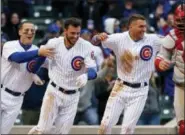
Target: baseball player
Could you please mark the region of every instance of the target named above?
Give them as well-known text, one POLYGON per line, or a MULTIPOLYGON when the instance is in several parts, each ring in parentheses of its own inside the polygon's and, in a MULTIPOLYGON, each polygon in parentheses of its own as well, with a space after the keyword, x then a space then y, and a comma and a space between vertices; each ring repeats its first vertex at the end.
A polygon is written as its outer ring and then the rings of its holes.
POLYGON ((133 134, 137 122, 143 110, 147 96, 149 88, 148 83, 149 85, 149 80, 154 69, 154 65, 155 55, 160 47, 160 39, 157 35, 153 34, 145 34, 146 28, 146 19, 142 15, 136 14, 130 17, 128 23, 129 29, 127 32, 108 35, 106 33, 102 33, 93 37, 92 43, 96 45, 97 44, 101 43, 105 48, 109 48, 113 51, 116 56, 117 64, 117 68, 118 78, 115 84, 109 97, 99 131, 97 132, 100 134, 110 134, 112 126, 114 126, 117 122, 121 113, 124 113, 124 118, 123 118, 121 134, 133 134))
POLYGON ((96 64, 94 60, 93 61, 94 55, 93 50, 89 42, 79 37, 81 29, 81 21, 76 18, 70 18, 65 20, 64 26, 65 28, 64 33, 64 37, 55 38, 48 41, 45 47, 51 47, 55 48, 56 53, 53 59, 49 61, 49 70, 48 68, 50 81, 49 83, 44 97, 39 120, 38 125, 31 129, 28 134, 43 134, 47 133, 58 134, 66 134, 69 132, 74 120, 76 114, 79 97, 80 93, 79 93, 78 89, 82 87, 86 84, 88 80, 95 79, 96 77, 96 64), (51 133, 51 129, 54 124, 55 130, 51 133))
POLYGON ((185 4, 181 5, 179 5, 176 9, 174 15, 174 19, 175 27, 169 33, 162 41, 162 46, 158 55, 155 61, 156 68, 160 71, 164 71, 168 69, 171 65, 171 62, 174 66, 174 70, 173 79, 175 83, 175 91, 174 106, 176 115, 177 123, 177 124, 179 128, 179 135, 184 135, 185 133, 184 113, 184 90, 185 86, 184 79, 185 75, 184 70, 185 54, 184 49, 185 41, 184 43, 185 37, 184 39, 185 29, 185 25, 184 20, 185 22, 185 4))
POLYGON ((33 81, 37 84, 42 84, 43 83, 37 75, 30 73, 26 70, 26 63, 31 60, 40 56, 51 56, 52 58, 52 53, 53 53, 52 49, 41 48, 39 49, 34 45, 32 43, 33 40, 35 35, 35 28, 33 23, 29 22, 24 22, 20 24, 19 30, 20 40, 18 40, 6 42, 4 46, 3 46, 1 72, 1 126, 1 133, 4 134, 8 134, 10 131, 19 113, 20 109, 22 105, 24 94, 29 88, 33 82, 33 81))

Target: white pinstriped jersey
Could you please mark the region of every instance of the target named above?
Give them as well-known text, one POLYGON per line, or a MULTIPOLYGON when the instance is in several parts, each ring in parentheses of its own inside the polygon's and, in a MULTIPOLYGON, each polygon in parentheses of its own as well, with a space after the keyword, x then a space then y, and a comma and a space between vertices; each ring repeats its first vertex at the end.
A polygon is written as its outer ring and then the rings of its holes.
MULTIPOLYGON (((6 87, 9 88, 9 89, 14 91, 23 93, 28 90, 33 82, 32 78, 32 74, 31 73, 27 71, 26 66, 27 63, 17 63, 9 61, 8 59, 10 55, 16 52, 25 52, 24 48, 21 46, 18 40, 14 40, 16 41, 10 41, 5 43, 3 47, 2 57, 1 72, 1 82, 5 88, 6 87)), ((33 45, 26 51, 30 51, 38 49, 38 47, 34 45, 33 45)))
POLYGON ((93 58, 94 57, 93 48, 91 45, 91 43, 81 38, 78 39, 78 40, 72 48, 68 49, 66 47, 64 43, 64 37, 60 37, 58 38, 54 38, 48 41, 49 42, 45 45, 49 48, 51 47, 55 48, 55 54, 56 52, 54 59, 51 60, 50 58, 49 63, 49 75, 50 79, 56 83, 59 86, 67 90, 79 89, 77 88, 79 88, 76 84, 76 79, 81 75, 87 72, 87 68, 95 68, 96 66, 96 64, 93 58), (81 64, 82 61, 85 64, 81 64))
POLYGON ((123 80, 126 81, 134 83, 137 83, 148 82, 151 76, 151 74, 154 69, 154 62, 156 54, 159 51, 161 43, 160 38, 155 34, 145 34, 143 39, 136 42, 132 40, 128 32, 120 33, 113 34, 108 36, 108 39, 102 42, 103 47, 107 47, 113 50, 116 56, 117 63, 117 67, 118 77, 123 80), (123 55, 124 50, 130 50, 135 57, 135 61, 134 62, 132 71, 130 74, 126 74, 123 72, 121 67, 123 66, 120 59, 120 56, 123 55))
POLYGON ((102 64, 104 60, 103 52, 102 51, 100 47, 92 45, 92 46, 94 49, 94 57, 96 58, 94 58, 96 62, 97 67, 98 71, 100 69, 102 64))

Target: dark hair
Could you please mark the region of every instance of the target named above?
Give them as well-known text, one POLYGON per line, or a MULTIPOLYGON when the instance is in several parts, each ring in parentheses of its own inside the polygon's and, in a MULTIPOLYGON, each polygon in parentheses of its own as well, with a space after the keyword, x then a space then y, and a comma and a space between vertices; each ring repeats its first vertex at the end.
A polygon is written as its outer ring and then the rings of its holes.
POLYGON ((128 25, 129 27, 131 23, 138 20, 146 20, 146 18, 142 15, 138 14, 134 14, 130 16, 128 21, 128 25))
POLYGON ((24 21, 20 23, 18 27, 18 30, 20 30, 24 24, 29 23, 29 24, 33 24, 34 26, 34 23, 30 21, 24 21))
POLYGON ((73 17, 69 18, 64 21, 64 27, 66 30, 69 26, 70 25, 75 26, 73 27, 77 27, 80 26, 81 28, 81 20, 77 18, 73 17))

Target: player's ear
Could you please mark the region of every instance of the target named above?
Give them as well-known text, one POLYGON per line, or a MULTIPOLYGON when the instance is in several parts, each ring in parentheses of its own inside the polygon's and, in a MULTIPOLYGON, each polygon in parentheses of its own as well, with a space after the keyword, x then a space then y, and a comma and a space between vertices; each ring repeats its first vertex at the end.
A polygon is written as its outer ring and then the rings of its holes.
POLYGON ((19 36, 23 35, 22 34, 22 29, 20 28, 18 32, 19 36))

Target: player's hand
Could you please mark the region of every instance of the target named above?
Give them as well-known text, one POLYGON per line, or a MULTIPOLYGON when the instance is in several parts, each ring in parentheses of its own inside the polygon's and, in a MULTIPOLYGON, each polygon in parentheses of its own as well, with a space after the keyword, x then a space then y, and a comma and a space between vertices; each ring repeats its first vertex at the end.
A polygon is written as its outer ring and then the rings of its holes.
POLYGON ((159 65, 159 69, 162 71, 168 70, 170 67, 172 63, 171 63, 168 61, 163 59, 163 60, 160 61, 159 65))
POLYGON ((42 56, 47 57, 51 59, 54 58, 54 54, 55 54, 54 48, 47 48, 47 47, 42 45, 39 49, 38 54, 40 56, 42 56))
POLYGON ((83 74, 79 76, 76 80, 76 85, 81 88, 82 86, 83 88, 86 84, 88 80, 87 74, 83 74))
POLYGON ((97 35, 97 40, 103 41, 107 39, 108 37, 107 33, 103 32, 104 33, 99 33, 101 34, 97 35))
POLYGON ((45 81, 40 79, 40 77, 38 75, 34 74, 32 74, 32 78, 34 83, 37 85, 44 85, 45 81))

